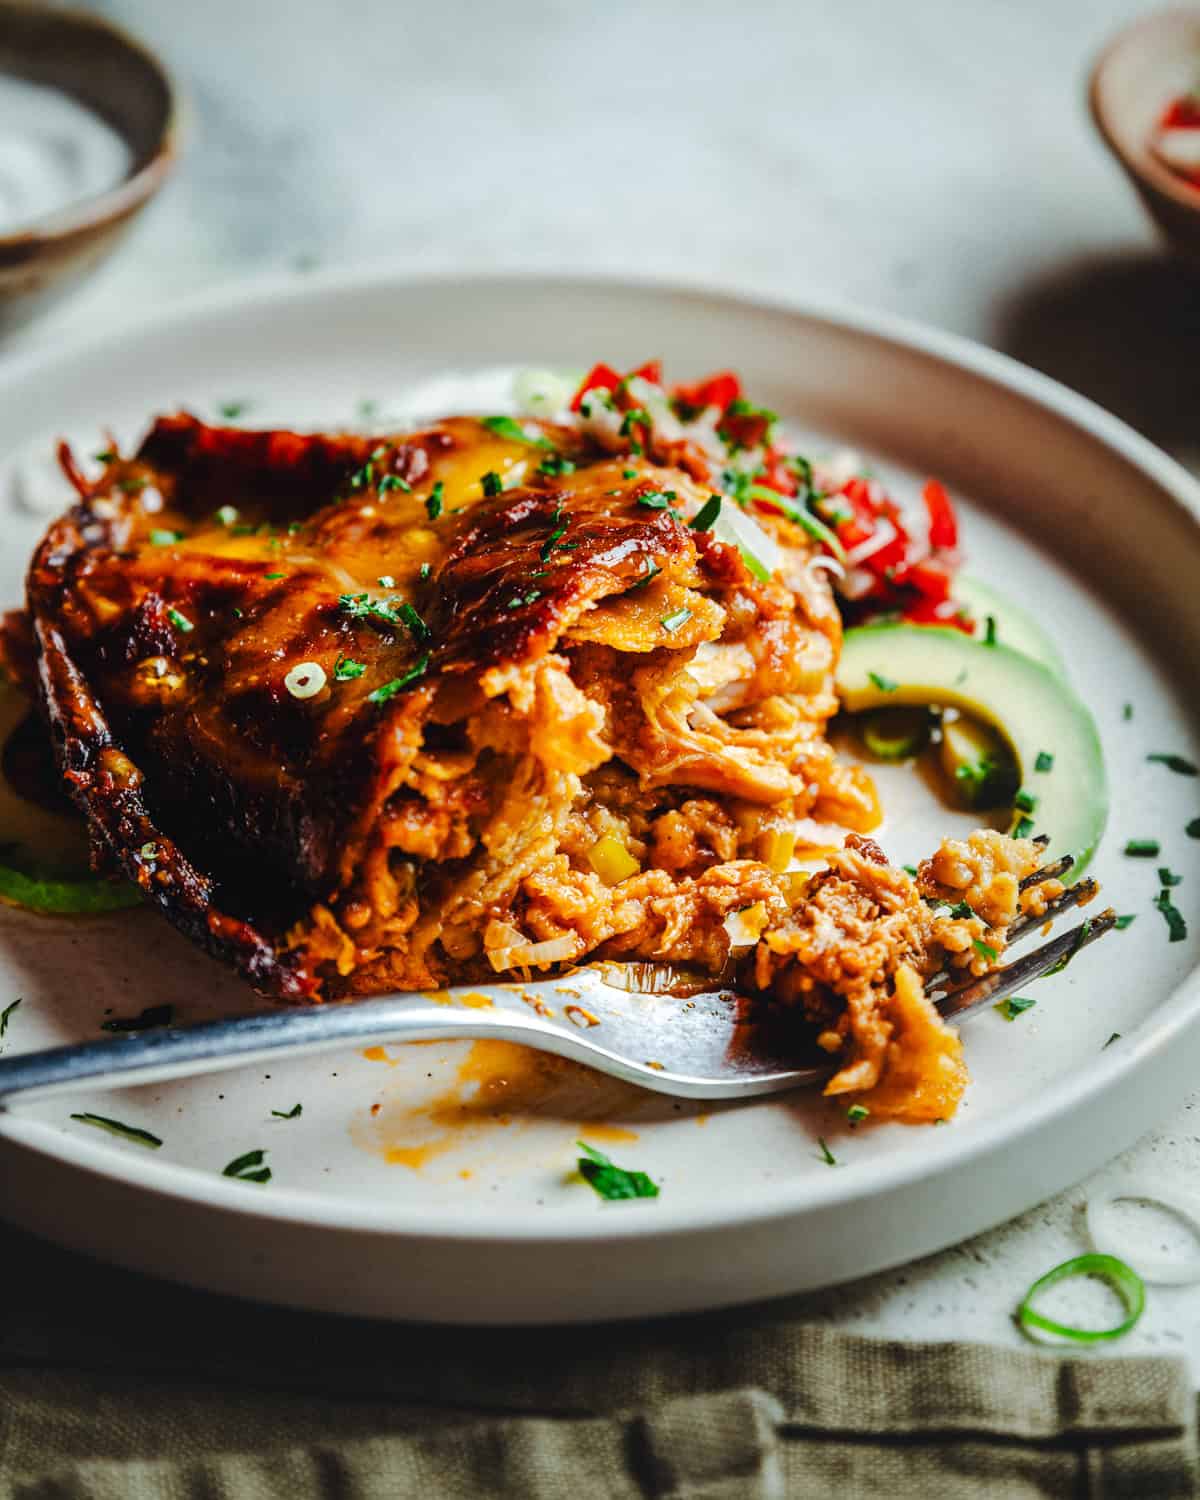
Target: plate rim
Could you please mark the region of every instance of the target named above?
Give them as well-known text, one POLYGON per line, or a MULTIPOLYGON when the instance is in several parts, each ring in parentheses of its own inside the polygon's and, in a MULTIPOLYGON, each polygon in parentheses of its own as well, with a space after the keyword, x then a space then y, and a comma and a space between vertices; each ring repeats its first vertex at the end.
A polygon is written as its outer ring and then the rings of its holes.
MULTIPOLYGON (((121 1148, 89 1141, 0 1106, 0 1140, 141 1191, 247 1217, 319 1229, 380 1235, 399 1240, 447 1239, 517 1245, 613 1244, 655 1236, 701 1234, 737 1226, 758 1227, 808 1212, 821 1212, 897 1189, 1013 1151, 1087 1102, 1098 1103, 1175 1044, 1200 1018, 1199 962, 1138 1026, 1125 1034, 1119 1053, 1104 1053, 1053 1084, 1001 1137, 990 1120, 955 1125, 935 1151, 915 1143, 892 1155, 863 1159, 846 1175, 773 1181, 769 1202, 683 1207, 658 1198, 653 1213, 544 1222, 537 1216, 498 1228, 482 1216, 388 1204, 272 1184, 272 1192, 249 1204, 244 1188, 197 1167, 134 1157, 121 1148)), ((1200 530, 1200 481, 1156 445, 1089 398, 984 343, 886 311, 853 306, 834 298, 763 293, 736 281, 605 271, 548 272, 532 268, 405 270, 360 265, 346 269, 273 272, 208 289, 173 304, 74 338, 64 335, 16 355, 0 365, 0 391, 53 370, 65 360, 128 347, 140 339, 250 306, 268 308, 374 293, 410 294, 419 288, 459 286, 553 290, 679 297, 804 319, 895 345, 968 372, 1060 417, 1150 477, 1192 526, 1200 530)))

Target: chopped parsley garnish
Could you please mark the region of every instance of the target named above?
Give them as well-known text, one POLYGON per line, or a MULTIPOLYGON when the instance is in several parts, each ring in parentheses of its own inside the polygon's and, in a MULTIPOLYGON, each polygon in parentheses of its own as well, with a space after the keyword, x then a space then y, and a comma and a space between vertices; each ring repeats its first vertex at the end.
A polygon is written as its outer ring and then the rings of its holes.
POLYGON ((377 488, 380 494, 393 490, 400 490, 406 493, 411 493, 413 487, 408 481, 397 475, 390 474, 384 476, 380 481, 377 488))
POLYGON ((419 572, 419 577, 421 581, 427 581, 430 577, 432 573, 431 563, 425 562, 420 565, 419 572))
POLYGON ((347 681, 356 679, 362 676, 366 669, 365 663, 347 657, 340 653, 335 663, 333 675, 336 681, 347 681))
POLYGON ((426 508, 429 519, 435 520, 443 513, 444 483, 439 480, 434 485, 430 494, 426 500, 426 508))
POLYGON ((1172 888, 1181 884, 1183 880, 1182 876, 1174 873, 1167 867, 1159 867, 1158 872, 1161 885, 1167 888, 1172 888))
POLYGON ((836 1159, 830 1150, 826 1141, 823 1136, 818 1136, 817 1141, 821 1154, 821 1158, 827 1166, 834 1167, 838 1164, 836 1159))
POLYGON ((1146 756, 1147 761, 1161 763, 1177 774, 1193 777, 1200 775, 1200 769, 1192 762, 1179 755, 1170 753, 1151 753, 1146 756))
POLYGON ((400 603, 396 609, 396 613, 399 618, 406 626, 417 644, 426 644, 431 638, 431 631, 419 613, 411 603, 406 601, 400 603))
POLYGON ((540 561, 547 562, 555 548, 566 534, 570 523, 563 519, 563 505, 561 500, 556 506, 551 519, 552 529, 540 550, 540 561))
POLYGON ((396 589, 396 581, 394 577, 390 575, 380 575, 377 579, 379 586, 388 589, 396 589))
POLYGON ((1122 1034, 1114 1031, 1103 1045, 1102 1050, 1106 1049, 1116 1041, 1121 1039, 1122 1034))
POLYGON ((562 454, 556 452, 550 454, 539 463, 537 472, 552 477, 567 475, 575 472, 576 466, 574 462, 562 454))
POLYGON ((1124 721, 1130 721, 1133 717, 1133 705, 1127 701, 1123 706, 1122 716, 1124 721))
POLYGON ((649 430, 652 424, 650 414, 643 409, 634 407, 625 413, 619 431, 619 436, 631 436, 634 425, 640 425, 649 430))
POLYGON ((1124 854, 1129 857, 1150 858, 1157 857, 1160 852, 1160 843, 1156 840, 1144 840, 1134 839, 1128 841, 1124 848, 1124 854))
POLYGON ((1043 750, 1038 752, 1034 766, 1035 772, 1047 772, 1052 769, 1054 762, 1054 754, 1043 750))
POLYGON ((975 917, 976 913, 965 900, 961 900, 949 907, 948 915, 952 918, 957 919, 970 919, 975 917))
POLYGON ((869 1117, 870 1112, 869 1108, 861 1104, 854 1104, 849 1107, 847 1111, 847 1119, 852 1127, 869 1117))
POLYGON ((1025 838, 1032 834, 1035 825, 1034 820, 1030 817, 1022 815, 1017 821, 1014 827, 1012 836, 1015 838, 1025 838))
POLYGON ((1168 927, 1170 942, 1183 941, 1187 936, 1187 928, 1185 919, 1172 902, 1169 889, 1165 888, 1159 892, 1154 905, 1163 915, 1168 927))
POLYGON ((250 402, 243 400, 219 402, 217 408, 220 416, 227 420, 235 420, 246 412, 249 408, 250 402))
POLYGON ((425 651, 405 674, 382 685, 367 696, 367 701, 376 704, 387 702, 404 688, 423 676, 427 670, 430 662, 430 653, 425 651))
POLYGON ((287 575, 283 572, 274 572, 263 575, 265 581, 275 581, 283 578, 287 575))
POLYGON ((493 497, 500 494, 504 487, 501 477, 494 471, 488 471, 481 476, 480 484, 485 497, 493 497))
POLYGON ((1079 952, 1091 931, 1091 922, 1089 918, 1083 922, 1076 932, 1073 943, 1069 949, 1059 961, 1046 971, 1042 977, 1050 977, 1063 971, 1079 952))
POLYGON ((909 864, 905 864, 901 868, 911 876, 915 878, 918 874, 918 870, 916 866, 909 864))
POLYGON ((523 429, 519 423, 509 416, 493 416, 483 418, 483 425, 497 436, 531 446, 553 451, 555 445, 543 436, 530 434, 523 429))
POLYGON ((116 460, 118 454, 113 450, 103 450, 93 454, 93 459, 97 462, 105 464, 110 464, 116 460))
POLYGON ((264 1184, 270 1181, 272 1176, 271 1169, 264 1165, 265 1151, 260 1149, 247 1152, 231 1161, 222 1171, 222 1175, 241 1181, 264 1184))
POLYGON ((622 477, 626 479, 633 479, 637 477, 639 471, 635 468, 626 468, 622 470, 622 477))
POLYGON ((522 594, 518 593, 510 598, 504 606, 507 610, 514 610, 533 603, 543 596, 542 590, 532 589, 522 594))
POLYGON ((1125 914, 1117 916, 1114 923, 1115 930, 1122 931, 1128 928, 1136 919, 1136 914, 1125 914))
POLYGON ((152 546, 167 546, 184 539, 184 533, 176 530, 160 529, 152 529, 149 534, 149 541, 152 546))
POLYGON ((627 1170, 617 1166, 604 1154, 582 1141, 575 1142, 584 1154, 577 1160, 577 1169, 586 1182, 603 1198, 610 1201, 658 1197, 660 1187, 644 1172, 627 1170))
POLYGON ((718 494, 712 494, 690 523, 690 529, 698 531, 710 531, 720 514, 722 505, 722 496, 718 494))
POLYGON ((348 483, 352 489, 357 490, 369 487, 374 481, 374 466, 372 461, 368 460, 362 467, 351 474, 348 483))
POLYGON ((302 1104, 298 1102, 288 1111, 271 1110, 271 1116, 278 1118, 288 1120, 299 1117, 302 1113, 302 1104))
POLYGON ((674 633, 684 625, 692 616, 692 611, 686 607, 681 607, 662 617, 660 623, 670 633, 674 633))
POLYGON ((6 1035, 10 1019, 18 1008, 23 1002, 23 997, 18 997, 0 1012, 0 1039, 6 1035))
POLYGON ((996 949, 978 938, 972 939, 972 947, 977 955, 989 962, 995 962, 998 956, 996 949))
POLYGON ((89 1112, 72 1113, 70 1118, 77 1121, 125 1138, 152 1149, 159 1149, 163 1144, 162 1139, 145 1130, 125 1124, 114 1119, 89 1112))
POLYGON ((985 620, 985 632, 983 644, 987 646, 995 646, 997 643, 997 630, 995 616, 988 614, 985 620))
POLYGON ((1020 1014, 1036 1005, 1036 1000, 1026 997, 1013 996, 997 1004, 993 1007, 1006 1021, 1011 1022, 1020 1014))
POLYGON ((173 1023, 174 1007, 168 1004, 145 1008, 135 1017, 117 1017, 101 1022, 100 1029, 112 1033, 127 1033, 169 1026, 173 1023))
POLYGON ((637 497, 637 504, 653 509, 666 509, 671 507, 677 499, 677 494, 673 491, 651 491, 637 497))
POLYGON ((168 618, 174 627, 184 633, 191 633, 194 629, 194 624, 176 608, 172 606, 167 609, 168 618))
POLYGON ((879 691, 886 693, 892 693, 898 690, 899 682, 875 672, 871 670, 868 674, 870 680, 879 691))
POLYGON ((656 563, 649 559, 643 559, 645 571, 642 576, 630 585, 629 591, 645 588, 653 579, 661 574, 662 568, 656 563))
POLYGON ((1024 789, 1020 789, 1014 796, 1013 801, 1016 808, 1030 814, 1036 810, 1039 798, 1024 789))

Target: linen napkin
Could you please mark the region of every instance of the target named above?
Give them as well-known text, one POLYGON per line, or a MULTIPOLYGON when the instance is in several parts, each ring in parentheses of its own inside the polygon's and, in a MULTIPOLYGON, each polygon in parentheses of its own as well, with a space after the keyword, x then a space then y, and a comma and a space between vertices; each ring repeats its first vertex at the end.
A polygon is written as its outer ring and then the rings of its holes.
POLYGON ((1174 1500, 1197 1495, 1197 1406, 1181 1359, 1095 1355, 1069 1358, 962 1343, 890 1343, 805 1325, 782 1304, 651 1322, 530 1330, 375 1324, 244 1304, 107 1268, 0 1228, 0 1500, 373 1500, 410 1494, 449 1500, 562 1497, 578 1500, 766 1500, 786 1496, 873 1500, 1083 1500, 1174 1500))

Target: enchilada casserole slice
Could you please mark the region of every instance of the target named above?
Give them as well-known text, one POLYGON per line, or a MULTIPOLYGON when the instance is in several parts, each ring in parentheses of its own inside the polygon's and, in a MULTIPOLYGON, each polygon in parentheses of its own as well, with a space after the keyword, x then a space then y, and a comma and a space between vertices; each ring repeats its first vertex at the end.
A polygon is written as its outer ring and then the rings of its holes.
POLYGON ((592 957, 685 962, 793 1010, 843 1065, 831 1089, 860 1091, 899 1078, 894 1113, 928 1119, 951 1113, 965 1077, 958 1045, 921 995, 921 979, 947 963, 980 970, 980 938, 998 953, 1006 925, 1039 891, 1017 893, 1040 853, 1032 843, 983 833, 911 874, 890 868, 866 835, 880 817, 870 778, 837 760, 825 738, 842 624, 815 541, 783 514, 755 518, 772 543, 770 570, 713 521, 721 506, 693 454, 602 443, 580 425, 461 416, 404 436, 319 436, 213 428, 182 414, 159 419, 134 457, 106 454, 104 475, 90 483, 63 454, 81 499, 44 537, 28 576, 29 661, 63 778, 88 819, 98 867, 122 870, 174 924, 269 996, 311 1000, 542 973, 592 957), (839 843, 853 835, 815 877, 791 869, 796 850, 839 843), (936 915, 928 897, 959 901, 976 882, 975 916, 936 915))

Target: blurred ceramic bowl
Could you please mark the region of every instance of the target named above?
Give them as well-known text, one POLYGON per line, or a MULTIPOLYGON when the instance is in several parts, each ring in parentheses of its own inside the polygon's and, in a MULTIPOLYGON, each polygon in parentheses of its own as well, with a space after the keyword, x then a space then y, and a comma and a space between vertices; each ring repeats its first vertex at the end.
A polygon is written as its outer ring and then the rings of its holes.
POLYGON ((1139 20, 1118 34, 1098 58, 1090 78, 1090 102, 1094 120, 1103 138, 1128 175, 1150 213, 1175 249, 1200 263, 1200 188, 1190 184, 1159 158, 1151 147, 1162 112, 1170 100, 1195 89, 1200 81, 1200 7, 1190 6, 1161 11, 1139 20))
POLYGON ((52 8, 25 0, 0 0, 0 75, 56 90, 98 117, 115 133, 127 154, 127 165, 121 180, 0 235, 0 333, 22 325, 80 282, 106 258, 170 173, 177 151, 176 103, 172 82, 163 64, 141 44, 99 16, 52 8))

